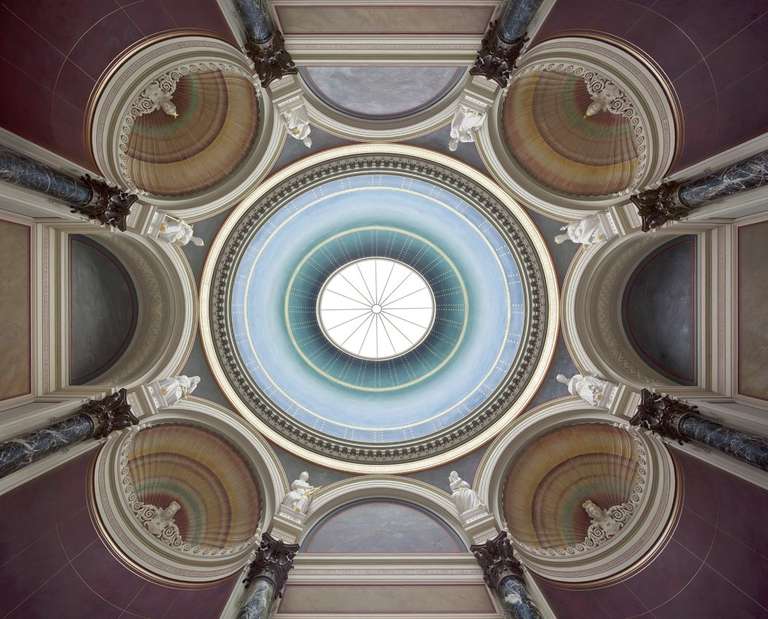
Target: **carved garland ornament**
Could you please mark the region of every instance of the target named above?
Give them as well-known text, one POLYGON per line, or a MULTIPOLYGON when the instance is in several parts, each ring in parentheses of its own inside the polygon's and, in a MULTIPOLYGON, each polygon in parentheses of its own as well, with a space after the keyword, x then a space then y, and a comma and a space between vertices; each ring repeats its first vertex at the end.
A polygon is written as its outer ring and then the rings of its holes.
POLYGON ((148 83, 129 103, 119 129, 117 161, 120 173, 130 189, 135 192, 141 192, 140 188, 136 186, 129 172, 128 157, 128 147, 133 126, 138 118, 160 109, 170 116, 177 117, 176 109, 172 102, 172 97, 181 78, 193 73, 201 73, 213 71, 218 71, 224 74, 240 76, 254 83, 257 96, 261 93, 259 87, 252 74, 244 68, 234 64, 222 62, 204 62, 200 61, 183 64, 168 70, 148 83))
POLYGON ((165 510, 142 501, 137 493, 128 463, 128 454, 131 450, 135 434, 141 428, 134 428, 131 434, 121 447, 119 457, 119 471, 122 494, 132 512, 148 536, 155 538, 173 550, 185 554, 203 557, 224 557, 238 554, 253 544, 260 535, 260 531, 244 542, 236 545, 223 548, 214 547, 202 544, 193 544, 183 540, 179 529, 171 517, 167 517, 165 513, 172 509, 165 510))
POLYGON ((642 180, 647 170, 648 162, 646 131, 636 105, 632 100, 615 82, 592 69, 574 63, 548 62, 546 63, 534 63, 523 67, 513 75, 513 80, 534 73, 550 72, 577 76, 583 79, 592 102, 585 112, 585 116, 591 116, 601 111, 606 111, 610 113, 627 119, 631 125, 633 140, 637 151, 638 165, 634 175, 634 182, 628 187, 614 195, 623 195, 628 194, 635 189, 642 180))
POLYGON ((237 393, 253 412, 276 431, 305 448, 337 459, 366 464, 386 464, 416 461, 448 451, 477 435, 499 419, 511 406, 528 383, 542 351, 547 330, 547 298, 543 271, 530 238, 519 223, 496 198, 461 174, 433 163, 412 157, 385 154, 349 157, 314 166, 283 182, 252 206, 229 235, 214 273, 212 285, 211 308, 213 339, 222 366, 237 393), (465 419, 442 431, 410 443, 375 446, 330 437, 301 424, 278 408, 262 395, 249 376, 230 337, 228 293, 238 261, 251 236, 267 221, 271 214, 296 195, 324 181, 346 175, 366 172, 395 173, 432 181, 459 195, 481 211, 493 222, 517 254, 523 279, 528 292, 529 312, 529 326, 522 343, 517 363, 513 365, 497 392, 465 419))
POLYGON ((609 535, 606 529, 593 521, 589 527, 584 541, 572 545, 544 548, 516 541, 516 544, 530 554, 543 557, 566 557, 586 555, 594 552, 599 548, 603 548, 621 537, 621 532, 638 511, 648 485, 648 453, 641 437, 633 433, 632 437, 638 456, 638 465, 630 496, 626 502, 612 506, 604 510, 609 518, 616 523, 619 532, 614 535, 609 535))

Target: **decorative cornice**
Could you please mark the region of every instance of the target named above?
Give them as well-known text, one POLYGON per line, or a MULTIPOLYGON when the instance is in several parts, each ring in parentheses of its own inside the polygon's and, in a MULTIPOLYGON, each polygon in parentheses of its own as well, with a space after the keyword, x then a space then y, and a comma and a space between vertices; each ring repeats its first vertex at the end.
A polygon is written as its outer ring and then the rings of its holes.
POLYGON ((263 87, 267 88, 270 83, 290 74, 297 74, 298 70, 290 55, 285 48, 284 38, 279 31, 275 31, 270 39, 264 43, 259 43, 249 40, 245 42, 246 53, 253 63, 257 74, 263 87))
POLYGON ((119 430, 138 424, 139 420, 133 413, 130 405, 127 400, 127 389, 120 390, 99 400, 90 400, 81 406, 80 413, 89 416, 94 426, 93 438, 98 439, 106 437, 114 431, 119 430))
POLYGON ((497 83, 502 88, 506 87, 517 60, 527 40, 527 36, 522 36, 509 43, 504 42, 498 34, 499 22, 494 20, 490 25, 488 30, 484 36, 474 64, 470 70, 470 74, 482 76, 497 83))
POLYGON ((470 549, 483 571, 486 584, 494 591, 498 591, 501 584, 504 580, 511 577, 523 581, 523 569, 521 564, 514 555, 514 551, 506 531, 501 531, 498 535, 482 544, 473 544, 470 549))
POLYGON ((630 424, 682 443, 687 442, 688 438, 680 431, 680 424, 686 416, 699 415, 697 407, 685 403, 669 396, 652 392, 644 388, 641 392, 641 401, 637 408, 637 411, 630 421, 630 424))
POLYGON ((251 561, 246 575, 243 581, 247 587, 255 580, 259 578, 266 578, 273 582, 276 599, 281 597, 290 570, 293 569, 293 560, 299 549, 299 544, 287 544, 282 540, 273 538, 269 533, 265 531, 259 545, 255 550, 255 558, 251 561))
POLYGON ((385 464, 415 461, 446 452, 479 434, 506 413, 527 385, 539 362, 545 343, 547 328, 547 297, 544 273, 533 244, 523 227, 493 195, 466 177, 446 167, 419 158, 386 154, 341 158, 311 167, 276 186, 249 210, 237 223, 227 238, 213 273, 210 299, 211 327, 216 353, 232 387, 257 417, 287 439, 311 451, 345 461, 369 464, 385 464), (282 411, 260 392, 250 377, 230 337, 231 329, 228 297, 238 262, 250 239, 271 215, 292 197, 332 178, 367 172, 394 173, 426 179, 462 196, 493 222, 517 253, 523 280, 528 292, 528 330, 521 344, 521 352, 498 390, 483 405, 453 426, 419 440, 379 446, 359 443, 329 436, 302 424, 282 411))

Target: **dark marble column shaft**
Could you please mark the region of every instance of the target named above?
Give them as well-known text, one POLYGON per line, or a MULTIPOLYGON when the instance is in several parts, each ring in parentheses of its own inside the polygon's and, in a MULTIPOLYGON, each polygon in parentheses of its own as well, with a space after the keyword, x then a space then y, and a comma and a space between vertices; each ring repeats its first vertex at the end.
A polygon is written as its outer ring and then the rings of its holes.
POLYGON ((82 405, 76 413, 37 431, 0 443, 0 478, 19 470, 27 465, 61 449, 81 442, 91 438, 103 438, 113 431, 137 424, 139 420, 134 416, 127 401, 127 391, 122 389, 100 400, 92 400, 82 405))
POLYGON ((255 550, 255 556, 249 567, 247 574, 243 581, 246 585, 246 595, 242 606, 238 614, 238 619, 268 619, 273 612, 277 598, 281 597, 289 572, 293 567, 293 560, 300 547, 296 544, 287 544, 283 541, 272 537, 269 533, 264 533, 259 545, 255 550))
POLYGON ((656 188, 643 191, 630 197, 631 202, 635 205, 642 220, 642 230, 647 231, 659 227, 670 221, 676 221, 688 216, 692 210, 715 200, 768 185, 768 152, 763 152, 705 176, 685 181, 668 181, 656 188))
POLYGON ((272 36, 274 27, 269 16, 267 4, 266 0, 235 0, 235 4, 242 24, 244 29, 246 40, 259 44, 266 43, 272 36))
POLYGON ((28 189, 43 193, 74 206, 84 206, 90 202, 92 194, 89 186, 81 180, 55 170, 48 166, 6 148, 0 146, 0 180, 6 181, 28 189))
POLYGON ((238 614, 238 619, 268 619, 271 615, 273 605, 276 598, 274 583, 268 579, 264 578, 257 578, 250 586, 248 590, 248 594, 245 602, 238 614))
POLYGON ((542 0, 507 0, 499 19, 497 34, 505 43, 509 44, 524 36, 533 17, 540 7, 542 0))
POLYGON ((763 152, 713 173, 700 178, 685 182, 679 187, 678 196, 683 204, 690 207, 696 207, 712 201, 738 193, 758 188, 768 184, 768 152, 763 152))
POLYGON ((697 408, 674 398, 654 393, 644 389, 641 393, 641 402, 630 423, 663 436, 680 442, 697 441, 758 468, 768 471, 768 439, 737 430, 701 416, 697 408))
POLYGON ((541 619, 541 614, 531 599, 526 588, 522 566, 514 556, 513 549, 506 531, 502 531, 494 538, 487 541, 483 544, 472 545, 470 549, 483 570, 485 582, 498 598, 505 613, 509 619, 541 619))

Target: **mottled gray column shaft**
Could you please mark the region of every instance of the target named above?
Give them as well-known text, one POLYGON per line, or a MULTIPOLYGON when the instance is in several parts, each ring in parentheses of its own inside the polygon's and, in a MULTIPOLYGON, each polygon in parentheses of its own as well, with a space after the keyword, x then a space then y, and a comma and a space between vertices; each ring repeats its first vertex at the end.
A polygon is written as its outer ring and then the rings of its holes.
POLYGON ((497 34, 505 43, 511 43, 525 35, 529 25, 533 17, 541 5, 542 0, 508 0, 499 19, 497 34))
POLYGON ((763 470, 768 470, 768 441, 764 438, 742 432, 722 425, 712 420, 696 415, 690 414, 683 417, 680 421, 678 427, 681 434, 686 438, 700 442, 763 470))
POLYGON ((67 418, 48 427, 17 438, 0 443, 0 478, 10 474, 62 448, 76 444, 92 437, 96 429, 92 418, 85 414, 79 414, 67 418))
POLYGON ((92 189, 81 180, 55 170, 47 166, 4 147, 0 147, 0 180, 6 181, 28 189, 44 193, 56 199, 61 200, 74 206, 84 206, 88 204, 92 196, 92 189))
POLYGON ((235 4, 244 28, 246 39, 254 43, 262 44, 268 41, 271 37, 273 33, 273 26, 269 14, 266 0, 235 0, 235 4))
POLYGON ((275 597, 275 587, 273 582, 266 578, 257 578, 251 585, 248 590, 249 594, 245 603, 238 613, 238 619, 267 619, 270 617, 275 597))
POLYGON ((538 609, 533 603, 528 595, 525 583, 513 576, 509 576, 500 582, 496 593, 507 616, 511 619, 542 619, 538 609))
POLYGON ((693 207, 741 192, 758 188, 768 184, 768 152, 763 152, 704 177, 683 183, 679 190, 678 197, 683 204, 693 207))

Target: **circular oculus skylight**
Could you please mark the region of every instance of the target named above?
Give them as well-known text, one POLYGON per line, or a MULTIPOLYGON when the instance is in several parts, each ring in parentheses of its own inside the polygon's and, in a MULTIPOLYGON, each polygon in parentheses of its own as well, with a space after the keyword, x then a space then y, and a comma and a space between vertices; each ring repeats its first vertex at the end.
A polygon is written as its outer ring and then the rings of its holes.
POLYGON ((354 261, 343 266, 328 278, 322 288, 317 303, 318 321, 326 338, 345 353, 368 360, 381 360, 394 358, 411 351, 421 344, 430 332, 435 319, 436 310, 433 292, 424 277, 411 267, 393 259, 382 257, 373 257, 354 261))

